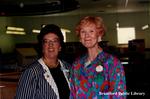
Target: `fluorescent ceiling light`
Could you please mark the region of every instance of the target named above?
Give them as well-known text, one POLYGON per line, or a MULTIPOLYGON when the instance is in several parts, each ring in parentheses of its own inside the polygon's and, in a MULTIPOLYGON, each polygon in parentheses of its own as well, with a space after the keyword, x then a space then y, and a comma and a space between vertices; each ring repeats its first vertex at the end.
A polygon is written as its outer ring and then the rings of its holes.
POLYGON ((7 31, 6 29, 6 34, 14 34, 25 35, 26 34, 24 30, 24 28, 18 27, 14 27, 8 26, 6 27, 7 31))
POLYGON ((149 26, 148 23, 146 26, 145 24, 142 28, 142 30, 144 30, 150 27, 149 26))
POLYGON ((7 30, 11 30, 18 31, 24 31, 24 28, 16 27, 7 27, 7 30))
MULTIPOLYGON (((70 33, 72 31, 68 29, 61 28, 61 31, 64 37, 64 42, 66 42, 66 33, 70 33)), ((40 30, 36 29, 34 29, 33 28, 32 33, 40 33, 40 30)), ((42 26, 44 26, 43 24, 42 26)))
MULTIPOLYGON (((69 33, 72 32, 68 29, 61 28, 62 33, 63 32, 69 33)), ((33 29, 32 32, 35 33, 40 33, 40 30, 37 29, 33 29)))
POLYGON ((40 33, 40 30, 34 29, 31 31, 34 33, 40 33))
POLYGON ((22 31, 6 31, 6 34, 16 34, 25 35, 26 33, 22 31))

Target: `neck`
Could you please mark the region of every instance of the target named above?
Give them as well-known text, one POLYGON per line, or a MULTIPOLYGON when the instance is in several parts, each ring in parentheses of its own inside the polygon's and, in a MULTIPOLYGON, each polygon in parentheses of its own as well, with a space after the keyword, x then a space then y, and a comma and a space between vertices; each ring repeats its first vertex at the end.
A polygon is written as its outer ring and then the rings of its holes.
POLYGON ((58 66, 58 63, 59 65, 58 59, 48 59, 43 57, 43 60, 46 65, 50 68, 54 68, 58 66))
POLYGON ((93 61, 102 50, 100 47, 96 47, 94 48, 89 48, 88 51, 88 59, 86 60, 90 61, 93 61))

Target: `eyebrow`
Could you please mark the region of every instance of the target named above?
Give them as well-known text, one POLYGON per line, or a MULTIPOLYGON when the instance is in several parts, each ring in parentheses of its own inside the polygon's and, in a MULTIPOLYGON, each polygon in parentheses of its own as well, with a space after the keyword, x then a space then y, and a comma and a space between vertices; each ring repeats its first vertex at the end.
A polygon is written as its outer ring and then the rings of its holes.
MULTIPOLYGON (((59 38, 52 38, 54 39, 50 39, 53 40, 59 40, 59 38)), ((42 39, 45 40, 51 40, 49 39, 42 39)))

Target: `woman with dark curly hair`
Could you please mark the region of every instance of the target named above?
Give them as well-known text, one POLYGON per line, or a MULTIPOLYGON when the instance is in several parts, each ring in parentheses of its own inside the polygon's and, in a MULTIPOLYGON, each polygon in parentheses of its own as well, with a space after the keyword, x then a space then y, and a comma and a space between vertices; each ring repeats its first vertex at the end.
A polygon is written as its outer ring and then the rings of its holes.
POLYGON ((16 94, 15 99, 64 99, 64 96, 66 99, 69 98, 70 93, 69 88, 68 76, 69 72, 67 68, 69 67, 69 64, 66 62, 58 58, 58 56, 63 46, 63 36, 61 31, 59 27, 53 24, 49 24, 42 28, 40 33, 38 36, 38 41, 40 49, 40 55, 41 57, 30 65, 28 67, 22 74, 19 81, 16 94))

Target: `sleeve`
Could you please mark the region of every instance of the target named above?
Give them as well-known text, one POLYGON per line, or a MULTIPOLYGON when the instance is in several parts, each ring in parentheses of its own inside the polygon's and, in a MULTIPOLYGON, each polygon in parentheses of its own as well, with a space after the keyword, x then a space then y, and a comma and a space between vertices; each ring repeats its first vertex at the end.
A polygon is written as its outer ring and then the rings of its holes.
POLYGON ((109 91, 113 93, 115 94, 110 97, 113 97, 113 99, 126 99, 126 85, 125 74, 124 69, 121 63, 117 58, 113 58, 113 60, 109 63, 111 64, 109 72, 109 81, 110 87, 109 91))
POLYGON ((75 99, 76 98, 76 94, 75 83, 75 78, 76 80, 75 75, 75 63, 73 63, 71 68, 70 69, 70 74, 69 78, 70 84, 70 98, 68 99, 75 99))
POLYGON ((37 83, 34 71, 30 69, 26 70, 25 71, 21 76, 17 87, 15 99, 34 99, 34 96, 36 88, 36 83, 37 83))
POLYGON ((63 60, 61 60, 64 65, 64 68, 68 70, 70 70, 71 66, 70 63, 67 62, 63 60))

